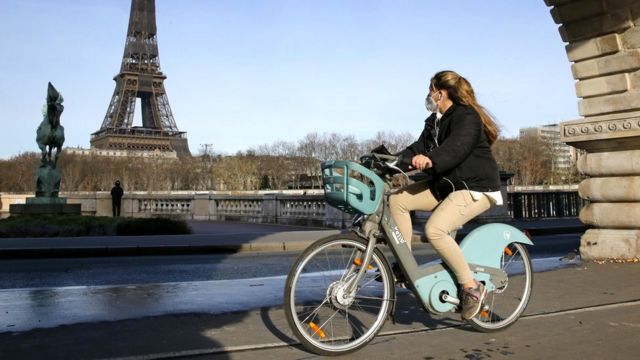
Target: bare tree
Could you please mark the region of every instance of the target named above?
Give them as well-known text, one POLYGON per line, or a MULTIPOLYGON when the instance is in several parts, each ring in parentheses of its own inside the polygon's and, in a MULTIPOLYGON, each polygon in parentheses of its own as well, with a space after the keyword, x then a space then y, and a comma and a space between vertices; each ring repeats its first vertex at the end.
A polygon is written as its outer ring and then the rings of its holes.
POLYGON ((298 142, 297 153, 299 157, 296 163, 303 174, 311 179, 311 188, 315 188, 316 184, 320 186, 322 179, 321 177, 320 164, 321 163, 318 149, 322 140, 318 134, 314 132, 306 135, 303 139, 298 142))
POLYGON ((514 138, 505 138, 501 137, 492 145, 492 152, 501 170, 511 173, 515 175, 518 171, 520 153, 519 148, 518 139, 514 138))
POLYGON ((7 160, 0 161, 0 185, 0 191, 13 192, 30 192, 35 191, 35 173, 40 159, 38 154, 34 152, 26 152, 15 156, 7 160))
POLYGON ((378 146, 383 145, 393 154, 397 153, 403 150, 417 139, 417 136, 411 134, 407 132, 398 134, 391 132, 377 132, 374 138, 363 142, 363 152, 367 152, 374 148, 378 146))
POLYGON ((502 170, 514 173, 513 183, 517 185, 538 185, 543 184, 549 181, 551 172, 551 158, 552 154, 549 150, 549 144, 538 137, 534 135, 525 135, 515 139, 509 139, 501 138, 494 144, 492 149, 498 163, 502 170))
MULTIPOLYGON (((364 153, 362 144, 357 141, 354 136, 335 133, 324 134, 310 133, 297 143, 281 141, 251 149, 232 156, 224 156, 213 153, 211 145, 203 146, 199 155, 191 159, 170 160, 172 159, 110 157, 70 154, 63 152, 58 166, 63 180, 61 186, 62 191, 108 191, 116 179, 120 179, 128 191, 234 189, 234 190, 266 188, 277 189, 289 187, 319 187, 321 183, 320 161, 331 159, 347 159, 356 160, 364 153), (301 184, 302 179, 306 181, 305 185, 301 184)), ((8 160, 0 160, 0 169, 4 175, 0 181, 0 190, 15 192, 33 192, 33 179, 38 159, 36 153, 25 153, 8 160)), ((390 139, 395 136, 391 132, 378 136, 390 139)))

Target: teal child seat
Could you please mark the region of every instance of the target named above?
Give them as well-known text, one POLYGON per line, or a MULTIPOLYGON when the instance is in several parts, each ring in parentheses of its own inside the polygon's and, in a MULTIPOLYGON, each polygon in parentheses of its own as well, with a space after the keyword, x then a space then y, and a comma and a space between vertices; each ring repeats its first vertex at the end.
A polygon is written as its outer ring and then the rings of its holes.
POLYGON ((322 163, 323 187, 327 203, 347 213, 354 213, 371 214, 375 212, 379 206, 381 202, 384 189, 384 184, 381 178, 373 172, 359 164, 353 162, 337 160, 332 160, 322 163))

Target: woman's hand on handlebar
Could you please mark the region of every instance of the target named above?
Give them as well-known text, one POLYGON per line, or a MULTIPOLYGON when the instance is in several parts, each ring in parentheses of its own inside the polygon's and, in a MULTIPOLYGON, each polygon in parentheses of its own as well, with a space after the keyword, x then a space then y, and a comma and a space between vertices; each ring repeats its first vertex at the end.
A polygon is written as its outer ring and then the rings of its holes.
POLYGON ((411 164, 413 168, 420 169, 418 170, 423 170, 431 168, 433 166, 432 162, 430 158, 424 155, 420 154, 413 156, 411 164))

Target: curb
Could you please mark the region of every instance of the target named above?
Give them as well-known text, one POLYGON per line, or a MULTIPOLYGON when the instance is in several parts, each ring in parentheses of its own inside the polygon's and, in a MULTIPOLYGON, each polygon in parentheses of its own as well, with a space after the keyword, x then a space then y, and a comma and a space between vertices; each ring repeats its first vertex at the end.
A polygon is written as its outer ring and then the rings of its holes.
MULTIPOLYGON (((148 237, 113 237, 114 242, 121 242, 131 241, 132 245, 116 245, 107 243, 111 239, 65 238, 61 239, 41 238, 8 239, 7 242, 13 242, 14 246, 4 246, 0 238, 0 260, 5 259, 66 258, 89 257, 96 257, 172 255, 221 254, 229 254, 243 252, 274 252, 301 251, 307 248, 313 241, 329 235, 345 232, 345 230, 312 230, 310 231, 292 231, 258 234, 227 234, 223 235, 207 234, 201 234, 181 236, 161 236, 156 243, 147 245, 143 243, 156 240, 148 237), (15 246, 15 242, 23 242, 32 246, 15 246), (59 247, 51 243, 57 240, 59 247), (60 244, 67 240, 69 244, 60 244), (98 244, 86 244, 93 241, 98 244), (40 242, 48 244, 43 246, 40 242)), ((532 236, 541 236, 584 233, 588 228, 583 225, 574 225, 562 227, 534 227, 528 228, 523 224, 517 227, 526 231, 532 236)), ((459 230, 456 239, 461 241, 473 228, 459 230)), ((420 242, 425 242, 423 235, 415 233, 414 238, 419 235, 420 242)))
POLYGON ((7 240, 15 244, 3 244, 0 239, 0 246, 5 245, 0 251, 0 259, 17 259, 79 257, 143 256, 158 255, 228 254, 242 252, 268 252, 299 251, 303 250, 316 240, 329 235, 341 233, 341 230, 316 230, 314 231, 290 231, 261 234, 189 235, 185 236, 164 237, 156 243, 147 245, 142 243, 150 241, 149 237, 114 237, 114 242, 135 241, 135 245, 111 245, 105 244, 105 238, 70 238, 58 239, 59 246, 51 246, 52 238, 37 239, 33 238, 7 240), (31 246, 16 246, 15 242, 23 241, 31 246), (41 239, 43 243, 50 243, 49 247, 38 244, 41 239), (100 244, 85 244, 92 241, 100 244), (70 244, 59 244, 64 241, 70 244), (84 246, 76 245, 85 242, 84 246))

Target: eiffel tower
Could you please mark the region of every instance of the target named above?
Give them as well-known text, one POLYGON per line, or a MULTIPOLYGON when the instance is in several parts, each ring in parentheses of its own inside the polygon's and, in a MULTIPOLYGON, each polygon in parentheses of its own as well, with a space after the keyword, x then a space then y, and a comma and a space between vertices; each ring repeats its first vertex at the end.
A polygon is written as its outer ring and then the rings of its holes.
POLYGON ((155 0, 132 0, 125 49, 119 74, 114 77, 116 84, 115 90, 100 129, 91 135, 91 147, 98 149, 144 151, 175 151, 178 157, 191 156, 185 132, 178 131, 170 106, 164 85, 166 77, 160 70, 155 9, 155 0), (133 122, 137 99, 140 99, 142 126, 134 126, 133 122))

